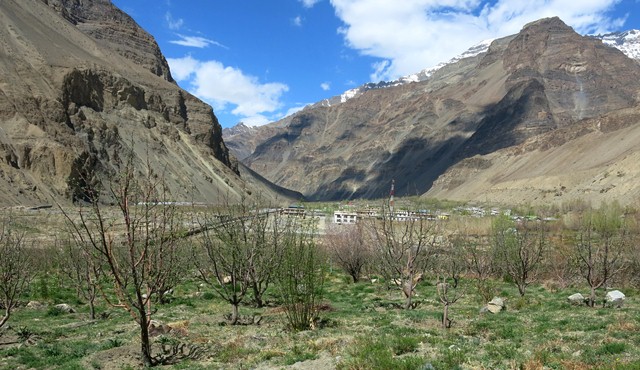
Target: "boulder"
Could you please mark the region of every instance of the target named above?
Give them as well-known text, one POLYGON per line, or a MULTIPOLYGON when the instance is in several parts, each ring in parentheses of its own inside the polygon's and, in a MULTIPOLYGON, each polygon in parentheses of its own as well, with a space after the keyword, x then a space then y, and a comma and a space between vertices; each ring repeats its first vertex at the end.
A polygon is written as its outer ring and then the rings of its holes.
POLYGON ((581 305, 585 303, 585 297, 580 293, 576 293, 574 294, 573 294, 567 298, 568 302, 572 305, 581 305))
POLYGON ((498 297, 494 297, 487 305, 487 310, 492 313, 496 314, 505 309, 505 304, 503 299, 498 297))
POLYGON ((169 333, 172 329, 172 327, 159 321, 155 320, 151 320, 149 324, 149 336, 153 337, 169 333))
POLYGON ((27 308, 32 309, 42 309, 46 306, 44 304, 38 301, 30 301, 26 306, 27 308))
POLYGON ((59 310, 66 313, 73 314, 71 313, 76 313, 76 311, 74 308, 67 304, 58 304, 54 306, 54 307, 59 310))
POLYGON ((615 307, 620 308, 623 304, 625 299, 625 295, 621 292, 619 290, 616 290, 608 292, 605 298, 605 304, 610 307, 615 307))

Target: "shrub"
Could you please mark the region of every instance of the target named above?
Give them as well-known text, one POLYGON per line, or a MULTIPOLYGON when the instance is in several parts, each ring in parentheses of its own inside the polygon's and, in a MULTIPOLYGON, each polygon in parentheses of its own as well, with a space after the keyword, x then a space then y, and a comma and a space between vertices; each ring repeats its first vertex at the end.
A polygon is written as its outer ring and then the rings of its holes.
POLYGON ((301 230, 293 230, 286 235, 283 251, 283 257, 280 270, 277 276, 280 300, 282 302, 289 327, 296 331, 306 330, 315 328, 318 320, 319 310, 318 304, 322 298, 326 271, 326 261, 315 244, 313 230, 302 225, 301 230))

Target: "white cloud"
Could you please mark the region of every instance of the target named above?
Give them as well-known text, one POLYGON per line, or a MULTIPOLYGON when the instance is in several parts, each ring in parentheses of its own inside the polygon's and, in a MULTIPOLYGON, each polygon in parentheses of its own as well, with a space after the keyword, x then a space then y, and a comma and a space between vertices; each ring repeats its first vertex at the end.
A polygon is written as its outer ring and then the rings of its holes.
POLYGON ((184 24, 184 20, 180 18, 176 19, 175 20, 170 12, 166 12, 165 17, 169 29, 174 30, 179 30, 184 24))
POLYGON ((172 76, 176 81, 185 81, 189 80, 191 76, 195 73, 199 66, 200 62, 190 56, 187 56, 182 58, 176 59, 167 59, 169 63, 172 76))
POLYGON ((280 83, 261 83, 256 77, 245 74, 242 70, 224 65, 217 61, 200 61, 190 56, 175 59, 167 59, 174 77, 178 82, 185 83, 190 92, 209 103, 217 110, 227 111, 241 118, 248 125, 263 124, 271 121, 265 114, 275 112, 282 107, 281 96, 289 89, 287 85, 280 83))
POLYGON ((301 27, 302 25, 302 20, 301 16, 296 16, 296 17, 292 19, 293 26, 294 25, 298 27, 301 27))
POLYGON ((243 123, 248 126, 259 126, 278 121, 286 117, 294 114, 304 109, 304 108, 310 104, 304 104, 298 105, 287 109, 287 111, 283 113, 277 112, 273 114, 266 115, 258 114, 248 117, 241 118, 243 123))
POLYGON ((304 7, 308 8, 312 8, 315 4, 319 2, 321 0, 299 0, 303 5, 304 7))
POLYGON ((180 34, 176 35, 181 39, 177 40, 168 41, 171 43, 184 46, 190 47, 201 48, 205 48, 212 45, 221 47, 226 49, 227 47, 220 43, 219 42, 202 37, 198 36, 188 36, 180 34))
POLYGON ((320 84, 320 86, 322 90, 326 91, 330 90, 331 86, 330 82, 324 82, 320 84))
POLYGON ((529 0, 499 0, 492 2, 477 0, 405 0, 399 1, 377 0, 330 0, 344 26, 338 31, 343 35, 348 46, 366 55, 383 59, 372 66, 374 70, 371 76, 373 80, 390 79, 413 73, 447 60, 459 54, 474 44, 486 39, 500 37, 516 33, 527 23, 545 17, 558 16, 579 33, 603 33, 620 26, 625 20, 613 18, 607 14, 620 0, 529 0))
POLYGON ((242 121, 245 125, 250 126, 261 126, 269 123, 275 121, 263 115, 253 115, 255 116, 246 117, 242 118, 242 121))
POLYGON ((304 105, 299 105, 288 109, 286 113, 280 118, 283 118, 289 116, 298 112, 305 108, 309 104, 302 104, 304 105))

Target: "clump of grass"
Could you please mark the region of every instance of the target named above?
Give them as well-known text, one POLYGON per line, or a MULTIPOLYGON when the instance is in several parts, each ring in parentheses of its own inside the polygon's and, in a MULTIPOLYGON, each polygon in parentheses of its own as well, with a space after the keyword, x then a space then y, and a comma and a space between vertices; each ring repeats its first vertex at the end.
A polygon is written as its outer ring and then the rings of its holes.
POLYGON ((117 338, 110 338, 103 344, 102 348, 106 350, 107 349, 115 348, 120 347, 123 345, 123 341, 121 339, 117 338))
POLYGON ((45 316, 54 317, 60 316, 65 314, 65 312, 61 309, 55 306, 50 306, 47 311, 45 316))
POLYGON ((285 365, 292 365, 298 362, 303 362, 309 360, 313 360, 318 358, 317 354, 300 345, 294 345, 290 352, 284 357, 284 361, 285 365))
POLYGON ((338 364, 337 368, 343 370, 358 370, 362 369, 377 370, 389 369, 412 370, 422 369, 425 364, 425 360, 417 356, 409 356, 395 357, 387 343, 381 338, 373 338, 365 337, 357 340, 348 350, 349 358, 338 364))
POLYGON ((619 354, 626 351, 627 344, 623 342, 607 342, 609 343, 605 343, 601 346, 600 346, 596 352, 597 355, 612 355, 619 354))
POLYGON ((216 357, 219 361, 227 363, 242 361, 254 354, 258 354, 259 350, 252 348, 246 346, 242 338, 238 338, 230 342, 223 346, 216 355, 216 357))
POLYGON ((415 352, 418 348, 420 343, 420 339, 415 337, 408 336, 406 337, 395 337, 392 342, 391 345, 392 350, 395 355, 401 355, 407 353, 415 352))
POLYGON ((204 300, 213 300, 215 298, 215 294, 212 292, 207 291, 202 294, 201 297, 204 300))
POLYGON ((453 345, 442 351, 440 355, 434 363, 437 369, 459 369, 465 362, 467 357, 465 352, 458 347, 453 345))
POLYGON ((16 334, 21 342, 24 342, 28 340, 33 336, 36 334, 31 330, 25 326, 21 326, 16 330, 16 334))

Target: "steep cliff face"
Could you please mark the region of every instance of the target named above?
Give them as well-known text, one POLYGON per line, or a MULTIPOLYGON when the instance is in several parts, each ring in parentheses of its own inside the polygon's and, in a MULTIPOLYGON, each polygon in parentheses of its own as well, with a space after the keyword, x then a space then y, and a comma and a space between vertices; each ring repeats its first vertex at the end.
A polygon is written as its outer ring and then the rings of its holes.
MULTIPOLYGON (((355 197, 381 197, 388 193, 391 180, 395 179, 397 195, 419 195, 430 189, 434 181, 458 163, 519 145, 534 137, 572 127, 583 120, 634 107, 640 100, 640 65, 617 50, 603 44, 601 40, 580 36, 558 18, 549 18, 528 24, 516 35, 493 41, 487 51, 471 58, 467 58, 439 69, 426 81, 367 91, 341 104, 331 105, 316 104, 283 121, 270 125, 271 134, 255 145, 255 150, 244 162, 270 180, 316 199, 335 199, 355 197)), ((485 166, 491 162, 475 161, 485 166)))
MULTIPOLYGON (((127 155, 133 154, 139 174, 144 172, 148 163, 156 174, 163 175, 176 200, 213 202, 239 198, 242 193, 263 191, 261 181, 251 181, 259 188, 253 188, 240 178, 236 160, 230 155, 223 141, 221 128, 211 108, 173 83, 168 66, 155 41, 130 18, 106 0, 8 0, 0 2, 0 188, 0 204, 51 202, 51 197, 82 198, 85 187, 100 184, 107 186, 110 178, 119 171, 127 155)), ((277 194, 266 184, 265 197, 277 194)))
POLYGON ((40 0, 57 12, 65 19, 74 25, 81 31, 103 45, 107 49, 115 51, 119 54, 128 59, 171 82, 173 81, 168 64, 154 38, 144 30, 128 15, 113 5, 110 0, 40 0))

